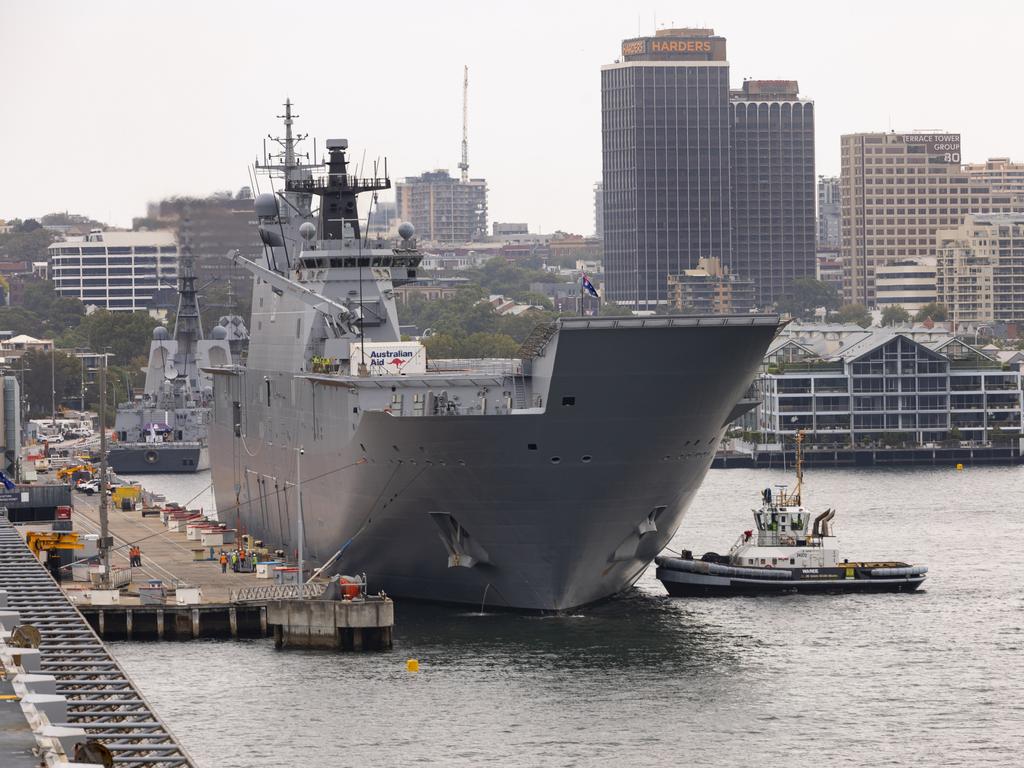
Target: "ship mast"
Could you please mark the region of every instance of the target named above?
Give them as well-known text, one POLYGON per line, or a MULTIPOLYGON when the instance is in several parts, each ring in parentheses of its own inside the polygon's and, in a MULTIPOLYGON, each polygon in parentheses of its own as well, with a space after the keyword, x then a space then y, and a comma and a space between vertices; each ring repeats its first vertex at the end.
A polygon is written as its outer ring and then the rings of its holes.
POLYGON ((173 335, 177 343, 176 358, 178 375, 186 378, 190 386, 195 387, 199 381, 196 360, 198 341, 204 339, 196 287, 195 261, 191 240, 191 223, 188 209, 186 207, 179 234, 180 239, 177 287, 179 297, 173 335))
POLYGON ((803 475, 803 465, 802 444, 805 434, 805 430, 799 430, 795 437, 796 465, 796 475, 797 479, 795 489, 792 497, 798 507, 801 505, 801 494, 803 475))

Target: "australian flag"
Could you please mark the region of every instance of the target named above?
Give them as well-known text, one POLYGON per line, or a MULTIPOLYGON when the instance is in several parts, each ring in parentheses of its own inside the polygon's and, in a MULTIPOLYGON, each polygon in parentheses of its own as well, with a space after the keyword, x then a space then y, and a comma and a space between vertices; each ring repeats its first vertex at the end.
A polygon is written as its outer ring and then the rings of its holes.
POLYGON ((592 296, 596 298, 598 297, 598 293, 592 283, 589 279, 585 274, 586 273, 581 273, 582 277, 582 285, 585 290, 592 296))

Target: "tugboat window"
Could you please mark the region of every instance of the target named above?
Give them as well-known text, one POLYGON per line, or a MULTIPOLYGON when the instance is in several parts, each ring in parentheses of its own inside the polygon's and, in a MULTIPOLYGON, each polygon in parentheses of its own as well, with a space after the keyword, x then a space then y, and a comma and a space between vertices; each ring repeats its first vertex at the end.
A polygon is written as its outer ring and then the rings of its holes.
POLYGON ((575 396, 566 396, 562 398, 562 406, 575 406, 575 396))

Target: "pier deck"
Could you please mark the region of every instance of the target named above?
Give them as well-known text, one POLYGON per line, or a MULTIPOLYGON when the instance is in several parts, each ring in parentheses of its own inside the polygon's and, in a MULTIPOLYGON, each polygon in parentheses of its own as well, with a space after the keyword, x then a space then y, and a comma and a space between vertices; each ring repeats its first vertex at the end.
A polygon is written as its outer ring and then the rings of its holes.
POLYGON ((17 623, 34 625, 39 631, 42 640, 37 653, 21 653, 21 664, 27 672, 53 676, 56 694, 66 698, 66 707, 56 707, 65 721, 49 723, 69 741, 64 751, 73 751, 74 744, 82 742, 75 729, 83 729, 86 737, 102 742, 112 753, 116 764, 150 768, 173 768, 196 765, 152 709, 80 613, 27 547, 21 535, 7 519, 0 517, 0 590, 4 591, 8 611, 17 611, 17 623))
MULTIPOLYGON (((193 549, 198 543, 187 539, 185 533, 168 531, 158 517, 143 517, 139 511, 122 511, 111 506, 108 512, 109 530, 116 546, 111 555, 111 565, 128 567, 128 544, 138 543, 142 551, 142 566, 133 569, 133 583, 137 585, 151 579, 160 579, 170 585, 182 583, 201 588, 202 603, 229 604, 231 592, 248 587, 270 584, 267 580, 259 579, 252 573, 235 573, 230 570, 223 574, 217 561, 193 561, 193 549)), ((73 492, 74 505, 72 519, 76 531, 83 533, 99 533, 99 497, 73 492)), ((76 586, 68 580, 63 586, 71 592, 76 586)))

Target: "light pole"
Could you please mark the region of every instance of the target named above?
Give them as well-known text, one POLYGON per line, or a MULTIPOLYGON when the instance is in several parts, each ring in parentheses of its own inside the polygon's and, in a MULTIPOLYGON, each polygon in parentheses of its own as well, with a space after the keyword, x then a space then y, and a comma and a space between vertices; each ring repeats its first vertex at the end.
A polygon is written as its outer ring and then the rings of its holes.
POLYGON ((107 357, 104 353, 99 372, 100 407, 99 420, 100 433, 99 450, 100 454, 99 507, 100 529, 99 549, 103 571, 103 581, 109 589, 111 583, 110 576, 110 549, 107 492, 107 463, 106 440, 106 373, 107 357))
POLYGON ((303 515, 302 489, 301 458, 305 452, 301 444, 297 451, 296 467, 297 477, 297 483, 296 483, 298 502, 298 546, 297 550, 298 580, 298 597, 300 600, 304 598, 304 571, 303 544, 304 538, 303 515))
POLYGON ((56 395, 55 382, 55 361, 56 349, 54 344, 51 347, 51 426, 56 426, 56 412, 55 399, 56 395))

